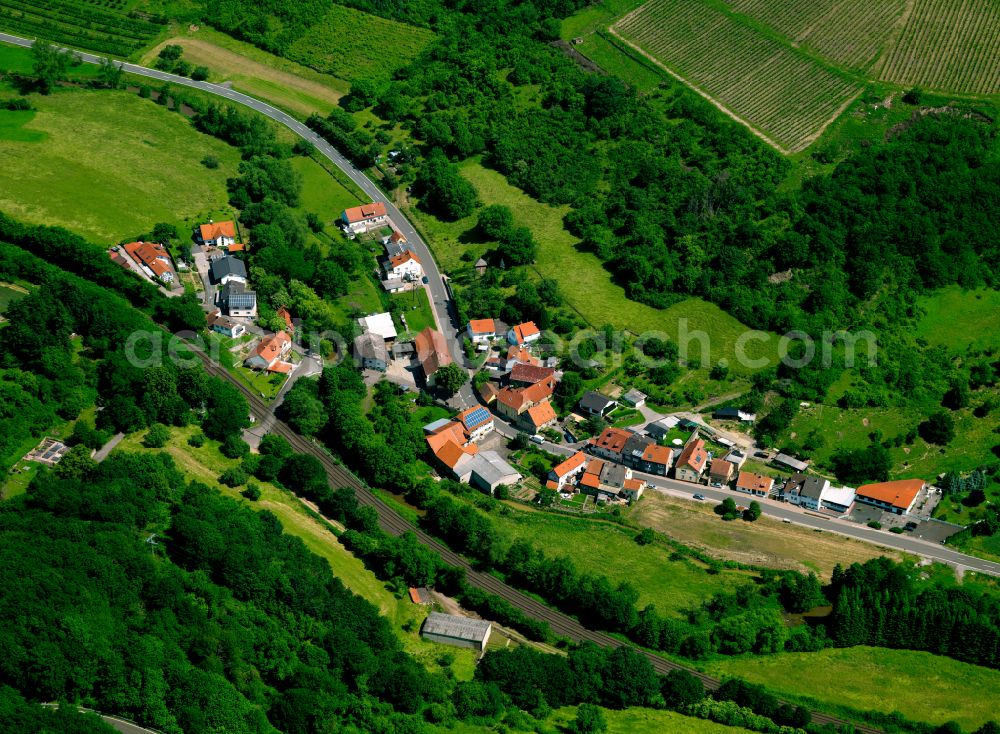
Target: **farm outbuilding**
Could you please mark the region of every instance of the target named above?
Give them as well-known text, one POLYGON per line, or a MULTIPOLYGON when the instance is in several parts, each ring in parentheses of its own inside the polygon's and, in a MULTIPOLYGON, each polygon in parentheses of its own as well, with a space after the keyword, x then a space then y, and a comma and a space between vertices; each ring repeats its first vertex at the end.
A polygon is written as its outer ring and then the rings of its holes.
POLYGON ((492 629, 492 624, 487 621, 474 619, 435 612, 431 612, 423 624, 421 634, 423 638, 431 641, 484 651, 492 629))

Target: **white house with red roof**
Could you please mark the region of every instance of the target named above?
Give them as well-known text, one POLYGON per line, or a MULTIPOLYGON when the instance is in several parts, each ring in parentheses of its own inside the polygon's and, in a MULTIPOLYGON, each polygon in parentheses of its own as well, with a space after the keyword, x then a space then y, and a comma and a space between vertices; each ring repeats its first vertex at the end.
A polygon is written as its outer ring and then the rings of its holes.
POLYGON ((126 244, 124 248, 128 254, 148 277, 159 280, 164 283, 170 284, 175 280, 176 276, 168 253, 162 244, 139 241, 126 244))
POLYGON ((374 202, 343 210, 341 217, 341 224, 348 233, 355 235, 383 225, 389 221, 385 204, 381 202, 374 202))
POLYGON ((675 465, 675 477, 679 480, 698 483, 707 465, 708 453, 705 447, 704 441, 698 438, 692 438, 685 447, 681 453, 675 465))
POLYGON ((406 250, 399 254, 388 257, 384 263, 384 268, 386 276, 386 280, 398 280, 415 281, 420 279, 423 275, 423 268, 417 256, 411 250, 406 250))
POLYGON ((587 456, 579 450, 569 458, 552 468, 548 475, 546 483, 547 488, 559 491, 572 490, 576 478, 585 470, 587 463, 587 456))
POLYGON ((292 345, 291 338, 284 332, 279 332, 268 337, 263 338, 244 363, 248 367, 264 371, 287 373, 293 369, 293 365, 282 360, 290 352, 292 345))
POLYGON ((199 238, 203 244, 210 245, 217 247, 229 247, 235 244, 236 240, 236 232, 234 222, 230 220, 219 222, 215 222, 211 220, 206 224, 199 225, 199 238))
POLYGON ((484 343, 496 338, 496 327, 494 319, 473 319, 469 321, 467 328, 467 335, 469 339, 475 343, 484 343))
POLYGON ((534 322, 529 321, 512 327, 508 332, 507 336, 508 342, 512 345, 526 345, 536 341, 540 338, 541 333, 534 322))

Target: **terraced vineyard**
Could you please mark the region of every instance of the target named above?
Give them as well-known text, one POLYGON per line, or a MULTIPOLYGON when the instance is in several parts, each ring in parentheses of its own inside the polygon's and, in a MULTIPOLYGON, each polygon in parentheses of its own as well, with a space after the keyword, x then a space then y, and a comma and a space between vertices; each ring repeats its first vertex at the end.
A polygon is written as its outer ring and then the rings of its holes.
POLYGON ((0 0, 0 30, 25 37, 42 39, 54 43, 117 56, 127 57, 144 47, 161 31, 162 25, 143 17, 132 17, 126 13, 128 4, 126 0, 0 0))
POLYGON ((785 0, 725 0, 733 10, 769 27, 786 37, 794 44, 802 46, 840 65, 859 71, 868 71, 890 38, 892 29, 904 14, 906 0, 811 0, 807 2, 790 3, 785 0))
POLYGON ((819 62, 700 0, 652 0, 623 18, 611 30, 622 39, 717 103, 775 146, 788 153, 805 148, 861 89, 859 84, 827 68, 819 62))
POLYGON ((930 89, 972 94, 1000 94, 1000 3, 995 0, 912 0, 912 9, 905 21, 893 46, 878 69, 880 79, 904 85, 918 85, 930 89))

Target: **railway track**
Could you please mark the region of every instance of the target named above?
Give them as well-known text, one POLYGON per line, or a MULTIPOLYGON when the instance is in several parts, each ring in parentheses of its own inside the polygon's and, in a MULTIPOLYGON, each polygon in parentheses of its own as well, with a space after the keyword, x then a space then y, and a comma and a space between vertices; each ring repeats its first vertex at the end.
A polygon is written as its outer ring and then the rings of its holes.
MULTIPOLYGON (((555 634, 577 642, 589 641, 603 647, 614 648, 625 646, 624 642, 605 633, 586 628, 575 619, 549 607, 491 575, 477 570, 463 557, 407 520, 375 494, 369 487, 345 467, 333 459, 322 447, 298 434, 282 421, 275 419, 271 432, 284 437, 296 451, 314 456, 319 460, 334 487, 348 487, 354 490, 360 504, 372 507, 377 512, 381 528, 387 533, 398 536, 408 531, 413 532, 421 543, 438 553, 447 564, 464 569, 467 581, 474 586, 502 598, 528 616, 548 623, 555 634)), ((262 419, 272 413, 272 408, 260 397, 233 377, 226 369, 203 353, 198 352, 209 373, 227 380, 241 391, 247 399, 252 413, 262 419)), ((656 672, 662 675, 674 670, 684 670, 698 678, 708 691, 715 690, 721 685, 719 680, 698 670, 682 665, 640 648, 636 648, 652 665, 656 672)), ((858 734, 882 734, 881 730, 835 717, 818 711, 811 711, 812 721, 817 724, 852 725, 858 734)))

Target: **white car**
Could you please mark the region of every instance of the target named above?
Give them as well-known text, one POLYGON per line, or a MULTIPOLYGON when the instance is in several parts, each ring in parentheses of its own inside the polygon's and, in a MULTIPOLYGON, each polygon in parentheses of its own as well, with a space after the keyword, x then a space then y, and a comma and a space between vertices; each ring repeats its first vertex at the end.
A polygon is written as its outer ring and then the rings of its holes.
POLYGON ((539 434, 535 434, 530 437, 531 441, 537 444, 544 444, 545 438, 539 434))

